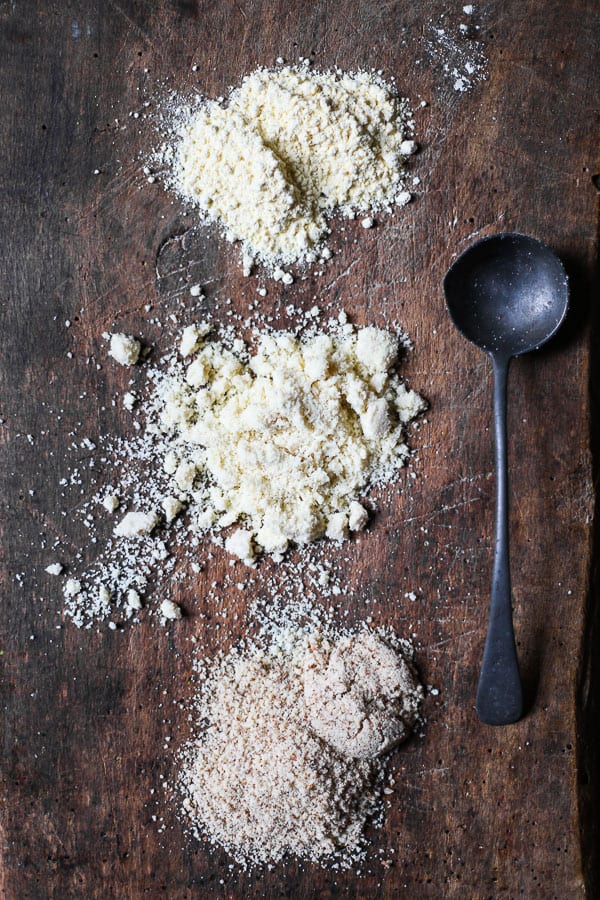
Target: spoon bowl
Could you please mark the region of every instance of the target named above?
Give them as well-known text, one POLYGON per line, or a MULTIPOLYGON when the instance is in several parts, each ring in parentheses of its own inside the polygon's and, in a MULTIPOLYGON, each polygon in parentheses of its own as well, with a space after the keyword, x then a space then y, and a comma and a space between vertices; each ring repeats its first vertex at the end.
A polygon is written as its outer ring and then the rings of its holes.
POLYGON ((488 237, 472 245, 450 267, 443 282, 448 311, 458 330, 468 339, 491 356, 494 373, 494 413, 496 476, 496 533, 489 622, 477 694, 477 713, 482 722, 492 725, 503 725, 518 721, 522 714, 522 691, 513 628, 509 557, 507 441, 506 418, 508 369, 512 357, 538 348, 554 335, 564 320, 568 305, 568 280, 560 260, 540 241, 522 234, 506 233, 488 237))
POLYGON ((451 266, 444 281, 444 288, 448 310, 455 325, 466 338, 489 353, 500 353, 516 356, 538 348, 554 335, 564 320, 568 304, 568 286, 567 277, 561 262, 542 242, 523 234, 508 233, 491 236, 473 244, 451 266))

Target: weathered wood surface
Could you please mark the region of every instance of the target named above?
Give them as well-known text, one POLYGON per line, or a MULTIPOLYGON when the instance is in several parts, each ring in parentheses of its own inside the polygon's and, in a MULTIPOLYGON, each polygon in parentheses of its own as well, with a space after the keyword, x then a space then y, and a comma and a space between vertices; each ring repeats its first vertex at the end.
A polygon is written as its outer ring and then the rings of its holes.
MULTIPOLYGON (((423 49, 429 23, 440 20, 455 29, 463 17, 460 4, 284 2, 18 2, 0 3, 1 129, 2 436, 3 528, 0 893, 11 900, 48 897, 478 897, 573 898, 599 896, 598 761, 593 739, 598 713, 597 614, 593 602, 593 459, 590 452, 592 375, 590 310, 597 235, 597 136, 598 9, 593 0, 478 2, 473 18, 489 61, 486 82, 460 96, 423 49), (88 355, 104 362, 100 334, 117 321, 165 350, 168 340, 145 319, 145 302, 163 314, 176 299, 155 281, 155 260, 163 242, 193 224, 159 185, 145 185, 138 157, 154 140, 149 122, 128 116, 158 95, 157 83, 218 95, 245 72, 281 56, 309 55, 317 65, 381 67, 415 103, 429 101, 415 121, 422 152, 414 164, 424 190, 406 212, 341 247, 322 278, 271 290, 268 301, 280 312, 280 298, 308 304, 316 291, 339 302, 358 323, 400 321, 415 341, 404 371, 432 403, 418 437, 417 481, 405 480, 402 495, 388 495, 373 531, 347 551, 352 616, 367 614, 366 598, 379 600, 382 619, 417 635, 420 670, 441 693, 428 701, 426 733, 397 754, 398 790, 374 847, 395 848, 395 864, 386 870, 375 856, 365 877, 290 863, 251 875, 231 871, 225 854, 210 854, 185 834, 160 788, 162 776, 173 777, 174 763, 163 747, 168 733, 174 746, 188 735, 185 703, 191 698, 191 634, 216 645, 215 635, 199 616, 205 581, 223 576, 221 556, 182 598, 190 615, 169 632, 145 623, 122 632, 80 632, 60 619, 59 584, 42 571, 55 554, 40 544, 62 540, 61 558, 88 542, 78 519, 62 513, 59 480, 67 471, 69 432, 80 423, 88 436, 129 427, 110 401, 125 385, 126 373, 85 364, 88 355), (493 463, 490 431, 491 376, 486 359, 454 332, 444 312, 440 283, 449 261, 475 236, 512 228, 544 238, 564 258, 572 278, 572 312, 561 336, 544 353, 514 362, 511 377, 512 556, 516 626, 529 712, 514 728, 481 727, 472 708, 487 616, 493 521, 493 463)), ((183 263, 202 266, 202 277, 219 279, 240 310, 253 290, 214 235, 208 235, 200 262, 194 242, 180 250, 183 263)), ((243 614, 248 597, 234 596, 229 603, 243 614)))

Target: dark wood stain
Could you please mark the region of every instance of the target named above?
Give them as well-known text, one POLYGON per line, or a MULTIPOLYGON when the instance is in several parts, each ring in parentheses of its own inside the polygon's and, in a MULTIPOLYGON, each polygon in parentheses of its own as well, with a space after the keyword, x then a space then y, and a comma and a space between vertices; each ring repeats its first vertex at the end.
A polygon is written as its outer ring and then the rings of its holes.
MULTIPOLYGON (((44 4, 0 3, 3 93, 0 115, 0 264, 2 549, 0 819, 0 894, 12 900, 47 897, 116 898, 164 897, 574 898, 599 896, 598 617, 598 536, 594 529, 598 393, 597 337, 598 127, 594 76, 598 69, 599 10, 593 0, 478 2, 471 23, 489 58, 486 82, 458 96, 423 48, 430 21, 455 26, 465 17, 439 0, 406 5, 393 2, 147 2, 119 0, 96 4, 50 0, 44 4), (400 321, 415 342, 403 365, 411 384, 427 396, 432 408, 415 436, 417 480, 402 477, 402 493, 384 501, 372 532, 347 547, 348 614, 359 619, 378 601, 378 618, 417 635, 419 667, 440 695, 428 698, 425 737, 414 739, 393 757, 398 787, 363 876, 289 862, 266 872, 231 872, 226 854, 208 851, 184 832, 159 784, 177 772, 173 754, 162 750, 166 733, 176 747, 189 734, 186 706, 192 694, 191 635, 215 650, 219 640, 205 586, 226 571, 221 554, 199 576, 194 592, 177 587, 188 616, 169 631, 145 622, 122 633, 60 626, 60 585, 42 571, 57 556, 68 562, 89 536, 60 495, 59 479, 69 470, 68 433, 123 432, 129 419, 110 403, 129 376, 106 363, 100 334, 115 323, 166 351, 170 338, 146 319, 145 303, 162 319, 179 304, 184 283, 207 282, 208 303, 221 290, 241 312, 255 295, 255 282, 241 277, 235 251, 195 224, 159 186, 145 184, 139 158, 156 138, 149 120, 128 115, 159 94, 158 84, 217 95, 251 69, 280 57, 310 56, 316 66, 381 67, 414 102, 421 153, 413 163, 424 190, 406 211, 366 232, 357 225, 333 224, 336 254, 323 275, 284 288, 271 283, 263 306, 283 325, 285 303, 311 306, 313 293, 335 299, 358 324, 400 321), (515 727, 492 730, 477 723, 473 703, 487 614, 493 523, 493 468, 490 426, 491 380, 488 362, 453 330, 444 309, 440 282, 450 261, 471 239, 499 230, 522 230, 546 240, 566 261, 573 284, 573 307, 565 331, 542 353, 514 362, 510 385, 511 520, 515 621, 528 701, 528 715, 515 727)), ((243 630, 249 595, 226 597, 243 630)))

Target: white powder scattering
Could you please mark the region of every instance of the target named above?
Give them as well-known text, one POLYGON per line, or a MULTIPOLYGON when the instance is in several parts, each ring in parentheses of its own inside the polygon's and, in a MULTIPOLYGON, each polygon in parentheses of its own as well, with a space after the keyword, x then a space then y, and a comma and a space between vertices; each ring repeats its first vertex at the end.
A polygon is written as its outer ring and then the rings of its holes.
MULTIPOLYGON (((199 207, 208 220, 218 223, 231 241, 241 241, 245 275, 250 273, 254 260, 260 260, 271 268, 300 261, 312 261, 327 232, 327 218, 335 212, 352 218, 358 211, 391 210, 403 188, 405 158, 413 153, 416 146, 405 152, 410 135, 408 107, 393 87, 374 72, 317 71, 304 65, 274 69, 259 69, 245 76, 239 86, 231 90, 226 100, 199 100, 195 107, 177 113, 176 146, 169 142, 162 147, 162 158, 173 166, 169 185, 184 199, 199 207)), ((290 272, 280 276, 285 285, 293 281, 290 272)))
MULTIPOLYGON (((486 78, 487 60, 481 43, 472 37, 472 29, 463 24, 456 26, 443 17, 435 24, 430 22, 427 29, 425 47, 428 55, 433 62, 440 66, 444 81, 460 94, 471 91, 475 86, 486 78)), ((469 16, 473 11, 473 6, 465 6, 462 11, 469 16)))
POLYGON ((273 864, 286 854, 347 868, 358 861, 365 851, 365 825, 381 816, 385 761, 378 757, 408 735, 416 723, 423 690, 412 667, 408 646, 393 636, 363 629, 355 633, 304 634, 288 626, 265 647, 257 643, 233 649, 226 657, 208 666, 197 705, 200 732, 185 751, 182 784, 185 797, 183 807, 197 836, 223 846, 240 865, 273 864), (347 712, 341 685, 347 685, 350 693, 347 712), (335 717, 340 712, 349 719, 336 726, 335 717))
POLYGON ((57 576, 61 574, 63 570, 63 566, 59 563, 54 563, 47 566, 45 570, 49 575, 57 576))
MULTIPOLYGON (((290 543, 302 545, 324 536, 339 542, 366 525, 367 513, 358 501, 373 485, 389 481, 410 456, 404 437, 405 426, 426 407, 421 397, 405 387, 395 370, 398 358, 398 337, 375 327, 357 329, 347 323, 336 337, 321 332, 302 340, 287 332, 261 333, 255 354, 246 363, 217 340, 204 344, 189 367, 176 370, 157 384, 162 428, 167 437, 164 470, 173 473, 174 493, 185 492, 193 528, 198 532, 239 523, 243 526, 224 543, 227 551, 250 563, 259 549, 280 558, 290 543)), ((246 346, 241 341, 242 357, 247 358, 246 346)))
POLYGON ((135 337, 121 333, 114 333, 110 335, 109 354, 117 363, 128 366, 135 365, 139 358, 141 350, 141 344, 135 337))

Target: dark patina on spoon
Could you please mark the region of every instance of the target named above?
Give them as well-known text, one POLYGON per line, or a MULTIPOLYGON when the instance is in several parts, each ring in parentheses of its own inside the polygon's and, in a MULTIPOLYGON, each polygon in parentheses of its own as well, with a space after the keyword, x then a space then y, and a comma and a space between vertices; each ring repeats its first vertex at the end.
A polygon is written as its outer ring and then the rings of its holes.
POLYGON ((506 417, 508 368, 512 357, 537 349, 555 334, 564 320, 568 305, 568 280, 561 262, 543 243, 531 237, 516 233, 502 233, 478 241, 461 254, 451 266, 444 279, 444 289, 448 311, 457 329, 468 339, 491 356, 494 374, 494 405, 496 480, 496 520, 495 549, 489 622, 477 695, 477 713, 482 722, 492 725, 508 724, 520 720, 523 710, 522 690, 513 630, 509 557, 507 444, 506 417))

